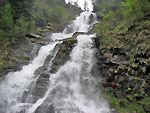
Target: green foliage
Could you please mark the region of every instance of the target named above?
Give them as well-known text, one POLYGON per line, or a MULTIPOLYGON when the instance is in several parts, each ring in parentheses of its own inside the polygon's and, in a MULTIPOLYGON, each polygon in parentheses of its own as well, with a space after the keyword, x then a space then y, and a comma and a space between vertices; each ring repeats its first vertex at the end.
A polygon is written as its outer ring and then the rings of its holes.
POLYGON ((115 108, 118 112, 123 113, 128 113, 126 112, 133 113, 133 112, 140 113, 145 113, 145 112, 142 106, 138 104, 129 102, 126 98, 119 98, 119 99, 115 97, 113 93, 107 93, 109 94, 105 94, 104 97, 108 100, 109 100, 111 107, 115 108), (123 103, 123 105, 122 107, 120 103, 123 103))
POLYGON ((42 29, 51 30, 55 31, 60 29, 68 20, 73 19, 72 13, 70 13, 71 11, 66 10, 65 3, 64 1, 56 0, 9 0, 0 4, 2 6, 0 9, 0 38, 2 39, 10 37, 8 38, 10 38, 14 37, 18 35, 20 36, 23 35, 28 32, 34 32, 39 31, 42 29))
MULTIPOLYGON (((70 20, 73 19, 73 14, 69 12, 71 12, 72 11, 68 11, 64 3, 64 1, 56 0, 50 0, 52 1, 47 0, 41 1, 43 0, 36 0, 33 4, 32 9, 31 7, 31 12, 34 17, 36 25, 36 27, 46 28, 47 30, 47 28, 54 31, 54 32, 58 30, 62 26, 70 20), (48 27, 45 27, 46 26, 48 27)), ((76 12, 75 10, 74 12, 76 12)))
POLYGON ((149 20, 150 18, 150 1, 148 0, 126 0, 119 5, 120 4, 116 5, 115 6, 116 0, 112 0, 112 2, 108 1, 110 0, 103 1, 105 0, 100 0, 102 1, 98 2, 103 4, 102 8, 105 8, 101 10, 103 11, 96 14, 103 16, 100 18, 102 18, 101 22, 98 26, 97 28, 102 35, 106 35, 111 32, 117 32, 119 30, 119 32, 121 32, 126 31, 127 27, 128 27, 135 23, 142 21, 149 20), (118 26, 124 26, 124 28, 120 30, 118 28, 118 26), (100 14, 101 13, 103 14, 100 14))
POLYGON ((32 4, 34 0, 9 0, 10 5, 11 3, 12 10, 13 18, 15 21, 21 17, 24 16, 29 19, 30 19, 30 15, 31 17, 30 12, 29 10, 31 6, 32 8, 32 4))
POLYGON ((123 23, 120 21, 122 19, 122 15, 121 10, 117 10, 113 11, 111 10, 103 16, 103 18, 99 24, 98 24, 96 29, 99 29, 99 31, 101 34, 102 35, 108 34, 106 33, 113 30, 116 30, 114 28, 118 25, 123 23))
POLYGON ((150 19, 149 17, 150 15, 150 11, 149 13, 150 9, 150 1, 148 0, 127 0, 123 2, 122 1, 121 8, 123 17, 123 21, 124 20, 126 24, 130 25, 136 22, 147 19, 150 19))
MULTIPOLYGON (((9 3, 8 1, 5 5, 4 3, 2 8, 0 8, 0 39, 1 41, 6 39, 7 38, 11 38, 18 35, 18 33, 20 37, 22 33, 23 34, 24 34, 30 31, 32 27, 32 21, 24 14, 25 12, 20 13, 14 12, 14 10, 19 11, 21 10, 16 6, 15 7, 12 5, 15 1, 16 3, 14 4, 22 4, 23 1, 17 1, 13 0, 9 3), (19 18, 16 18, 16 14, 17 16, 19 18), (25 16, 20 16, 20 15, 24 15, 25 16)), ((24 7, 21 8, 24 9, 24 7)), ((24 3, 25 5, 25 0, 24 3)))
POLYGON ((138 21, 139 21, 139 20, 148 16, 150 16, 150 11, 149 13, 150 9, 150 1, 148 0, 126 0, 126 1, 121 3, 123 4, 121 5, 123 9, 123 13, 125 18, 129 17, 130 15, 130 19, 132 15, 133 21, 138 21))
POLYGON ((68 14, 66 8, 62 7, 64 6, 58 5, 57 5, 53 13, 52 12, 52 16, 53 20, 59 23, 61 23, 63 20, 63 22, 66 21, 67 17, 68 19, 68 14))
POLYGON ((23 16, 21 17, 17 20, 15 25, 13 26, 13 30, 12 31, 17 34, 24 34, 31 31, 31 26, 32 26, 30 21, 27 21, 25 17, 23 16))
MULTIPOLYGON (((0 29, 3 29, 4 31, 8 31, 7 30, 12 28, 13 24, 13 16, 11 12, 11 5, 8 3, 2 7, 0 11, 0 29)), ((1 31, 2 33, 2 30, 1 31)))
POLYGON ((140 0, 127 0, 124 2, 122 2, 122 6, 121 4, 122 8, 123 16, 125 21, 128 20, 128 24, 131 24, 136 21, 140 21, 138 20, 141 19, 143 17, 143 13, 141 9, 141 7, 138 1, 140 0))
POLYGON ((0 29, 0 38, 4 33, 4 31, 0 29))
POLYGON ((100 10, 100 11, 96 13, 99 14, 97 13, 105 14, 109 12, 107 11, 114 10, 119 7, 122 1, 123 0, 97 0, 96 4, 95 5, 95 10, 101 9, 100 10))

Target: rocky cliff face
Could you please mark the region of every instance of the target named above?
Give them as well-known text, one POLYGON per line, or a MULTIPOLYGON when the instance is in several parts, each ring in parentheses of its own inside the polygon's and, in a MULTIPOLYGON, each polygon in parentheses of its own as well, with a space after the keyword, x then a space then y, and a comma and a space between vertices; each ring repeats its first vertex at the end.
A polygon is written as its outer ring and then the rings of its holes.
MULTIPOLYGON (((10 49, 8 54, 5 58, 6 61, 1 68, 0 72, 0 76, 1 78, 8 74, 9 72, 13 72, 16 71, 21 70, 21 67, 27 64, 36 56, 37 56, 39 50, 41 46, 47 45, 51 40, 50 41, 49 37, 41 37, 37 35, 31 34, 27 34, 28 37, 25 39, 20 39, 16 41, 15 41, 11 44, 12 48, 10 49)), ((53 64, 51 67, 51 73, 53 73, 57 71, 57 68, 58 70, 60 66, 64 65, 64 63, 70 59, 70 54, 72 50, 77 42, 76 38, 79 34, 83 34, 81 33, 75 33, 73 36, 64 40, 61 41, 63 41, 62 43, 57 45, 56 50, 58 49, 58 51, 55 58, 52 63, 53 64)), ((44 69, 43 67, 48 67, 47 64, 44 64, 44 66, 41 68, 39 69, 44 69)), ((48 59, 52 57, 50 56, 48 56, 47 60, 45 61, 46 63, 48 59)), ((39 73, 39 71, 36 72, 39 73)))
POLYGON ((32 60, 35 56, 37 56, 39 50, 41 46, 45 45, 50 40, 43 37, 33 37, 35 38, 31 37, 33 38, 25 38, 27 39, 22 38, 16 39, 12 42, 10 46, 12 47, 8 49, 10 50, 5 51, 8 53, 6 54, 8 55, 4 56, 4 61, 5 61, 0 69, 1 69, 0 72, 0 77, 2 77, 6 75, 8 74, 6 73, 17 71, 21 69, 21 67, 29 63, 31 59, 32 60))
MULTIPOLYGON (((149 109, 150 103, 146 101, 150 100, 150 69, 150 22, 146 20, 146 22, 134 25, 128 28, 129 29, 125 32, 119 33, 110 33, 107 37, 103 36, 98 36, 96 40, 95 41, 99 52, 97 55, 97 64, 103 78, 105 78, 105 83, 104 81, 103 86, 106 92, 111 93, 112 93, 117 100, 120 107, 120 108, 124 108, 126 112, 133 112, 129 107, 129 103, 132 103, 140 107, 138 108, 137 106, 134 110, 138 113, 144 112, 149 113, 150 111, 150 107, 149 109)), ((114 105, 114 102, 110 102, 111 104, 113 103, 114 105)), ((110 97, 109 98, 111 101, 110 97)))

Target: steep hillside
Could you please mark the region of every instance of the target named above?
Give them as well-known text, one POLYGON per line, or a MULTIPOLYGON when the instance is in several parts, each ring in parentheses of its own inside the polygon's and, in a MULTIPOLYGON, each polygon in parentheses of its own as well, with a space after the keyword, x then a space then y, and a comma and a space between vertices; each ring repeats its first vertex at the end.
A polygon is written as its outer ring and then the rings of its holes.
POLYGON ((150 8, 149 6, 150 2, 147 0, 127 0, 119 4, 114 4, 119 2, 112 0, 111 2, 102 0, 100 1, 96 1, 100 4, 107 3, 107 4, 101 6, 96 4, 95 10, 98 15, 100 23, 96 24, 91 32, 93 33, 97 33, 97 37, 95 41, 98 49, 97 58, 98 62, 97 63, 99 69, 101 73, 101 76, 105 78, 105 80, 101 86, 99 83, 99 87, 104 90, 105 94, 104 95, 110 102, 111 106, 116 109, 121 113, 150 113, 150 81, 150 70, 149 72, 150 64, 150 23, 150 17, 149 12, 150 8))
MULTIPOLYGON (((1 71, 5 68, 11 68, 7 66, 16 64, 16 60, 14 62, 14 58, 15 59, 19 60, 24 59, 17 56, 14 54, 10 56, 13 58, 9 58, 12 51, 15 47, 13 46, 21 47, 23 43, 21 42, 25 42, 27 45, 31 45, 32 42, 37 42, 37 40, 39 40, 39 42, 44 39, 30 39, 29 39, 24 36, 28 33, 37 33, 39 34, 47 32, 51 33, 54 32, 61 32, 68 23, 74 19, 75 19, 76 15, 80 14, 81 10, 81 9, 77 8, 77 7, 70 4, 66 4, 65 1, 61 0, 27 0, 21 0, 23 1, 17 0, 11 0, 5 1, 7 0, 2 0, 0 4, 0 55, 0 71, 1 71), (20 42, 22 43, 17 43, 20 42)), ((29 49, 32 50, 32 48, 29 49)))

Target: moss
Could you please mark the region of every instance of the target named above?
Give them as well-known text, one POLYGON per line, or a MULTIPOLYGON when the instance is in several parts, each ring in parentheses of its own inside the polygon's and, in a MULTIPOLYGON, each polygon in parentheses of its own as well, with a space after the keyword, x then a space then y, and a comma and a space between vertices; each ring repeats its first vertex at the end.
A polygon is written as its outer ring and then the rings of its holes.
POLYGON ((57 66, 54 62, 53 65, 51 67, 52 69, 56 69, 57 67, 57 66))
POLYGON ((72 41, 70 42, 75 41, 75 39, 71 37, 69 38, 67 38, 63 41, 65 42, 69 42, 72 41))

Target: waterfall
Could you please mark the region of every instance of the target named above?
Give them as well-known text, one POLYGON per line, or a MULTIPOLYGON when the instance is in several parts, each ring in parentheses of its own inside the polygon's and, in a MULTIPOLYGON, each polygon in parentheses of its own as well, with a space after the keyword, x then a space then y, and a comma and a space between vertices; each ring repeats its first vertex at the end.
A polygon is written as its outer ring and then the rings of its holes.
POLYGON ((41 48, 37 57, 33 59, 32 63, 23 67, 22 70, 16 72, 12 72, 7 75, 5 80, 0 84, 0 96, 1 96, 0 100, 0 104, 1 108, 0 107, 0 112, 15 113, 19 110, 19 103, 20 103, 22 99, 21 99, 23 94, 28 88, 32 81, 34 81, 34 73, 38 68, 42 66, 46 57, 50 54, 52 54, 52 52, 50 52, 54 49, 55 45, 59 42, 55 42, 45 46, 41 47, 41 48), (5 104, 7 105, 4 105, 5 104), (8 111, 5 111, 6 110, 8 111))
POLYGON ((69 3, 73 4, 77 3, 79 7, 85 11, 80 14, 71 24, 66 27, 62 33, 53 33, 50 38, 54 41, 46 45, 41 47, 37 56, 33 60, 30 64, 23 66, 21 70, 16 72, 12 72, 7 75, 4 81, 0 83, 0 113, 110 113, 109 105, 106 100, 102 97, 100 92, 96 87, 96 81, 91 72, 94 64, 95 63, 94 58, 94 51, 92 39, 95 35, 94 34, 88 35, 81 35, 77 36, 77 44, 72 51, 70 55, 71 59, 65 63, 62 67, 60 67, 56 73, 50 73, 49 68, 52 63, 52 61, 57 53, 55 50, 56 45, 62 43, 60 40, 70 37, 76 32, 82 32, 87 33, 97 21, 96 14, 93 13, 93 2, 90 0, 66 0, 66 3, 69 3), (48 56, 53 56, 49 60, 49 64, 46 71, 46 76, 41 74, 34 74, 38 69, 43 66, 45 61, 48 56), (37 98, 33 101, 34 94, 30 93, 31 90, 34 91, 36 86, 39 79, 43 79, 38 83, 42 94, 37 98), (28 92, 28 96, 27 100, 23 101, 24 96, 26 92, 28 92), (35 87, 30 87, 33 85, 35 87))
POLYGON ((94 8, 93 3, 95 1, 91 0, 65 0, 65 1, 67 4, 70 3, 73 5, 78 4, 76 5, 82 9, 82 10, 86 10, 87 12, 87 10, 91 12, 92 10, 93 12, 93 6, 94 8))

